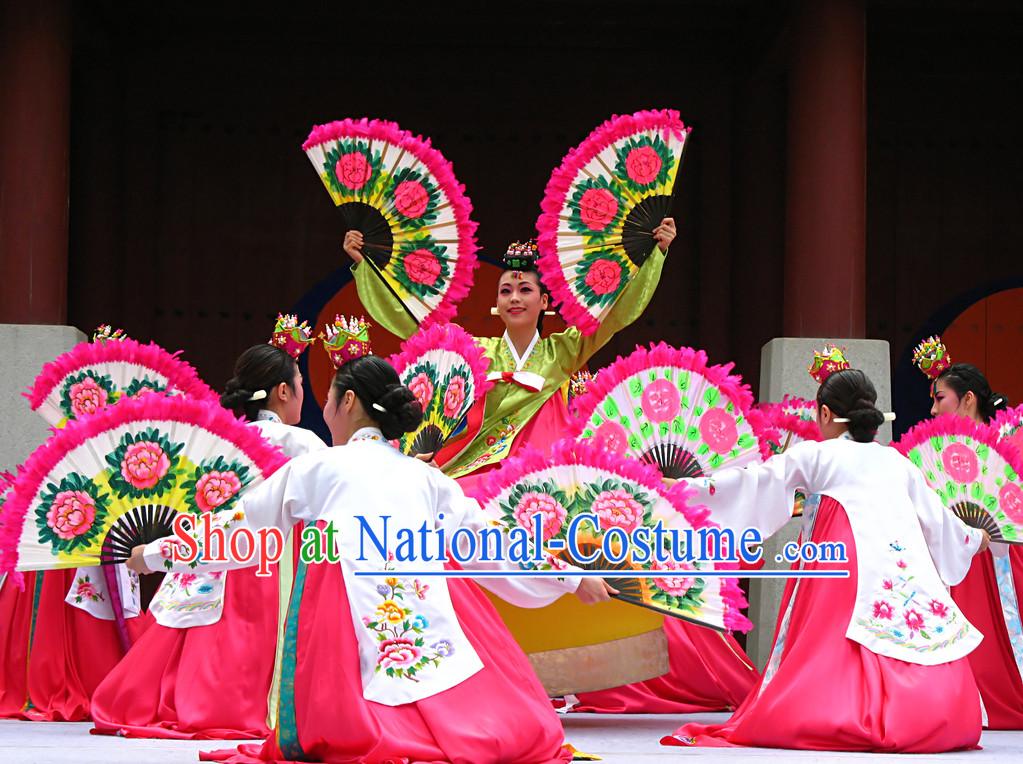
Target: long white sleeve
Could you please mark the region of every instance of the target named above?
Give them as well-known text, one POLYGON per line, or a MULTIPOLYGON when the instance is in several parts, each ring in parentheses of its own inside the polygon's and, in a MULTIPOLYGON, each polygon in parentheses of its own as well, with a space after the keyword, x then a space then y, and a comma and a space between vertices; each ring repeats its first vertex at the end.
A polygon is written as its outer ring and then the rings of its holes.
POLYGON ((706 505, 711 511, 711 519, 723 527, 732 529, 737 535, 747 528, 756 528, 766 538, 781 529, 791 517, 793 494, 798 487, 814 492, 818 491, 817 444, 805 441, 761 464, 752 464, 745 467, 724 469, 707 478, 686 481, 699 492, 693 501, 706 505))
POLYGON ((914 468, 909 471, 909 483, 908 490, 913 503, 932 559, 939 575, 947 585, 953 586, 961 582, 969 570, 973 557, 983 540, 983 532, 968 526, 942 504, 937 494, 927 483, 921 471, 914 468))
MULTIPOLYGON (((570 574, 579 568, 566 566, 566 576, 529 578, 519 576, 497 577, 480 577, 476 582, 510 604, 525 608, 539 608, 550 604, 565 594, 576 592, 582 578, 570 574)), ((438 506, 445 516, 443 522, 448 539, 457 527, 468 528, 478 539, 482 529, 499 527, 505 539, 505 550, 509 545, 507 530, 487 516, 474 499, 466 497, 456 482, 443 475, 438 484, 438 506)), ((522 572, 517 564, 509 561, 483 561, 475 559, 460 564, 463 569, 470 571, 499 571, 522 572)))
MULTIPOLYGON (((211 517, 211 527, 223 530, 226 538, 241 529, 248 529, 258 541, 260 529, 276 528, 285 539, 296 521, 293 509, 303 505, 302 481, 291 479, 297 460, 291 460, 267 480, 244 494, 235 509, 214 513, 211 517)), ((199 570, 211 572, 255 566, 259 561, 255 555, 247 562, 242 563, 229 558, 222 562, 202 561, 200 552, 200 559, 193 563, 173 562, 172 553, 176 545, 183 554, 189 552, 188 546, 174 535, 149 543, 144 550, 144 559, 147 567, 154 571, 187 572, 199 570)), ((202 527, 197 524, 189 534, 201 548, 203 537, 202 527)))

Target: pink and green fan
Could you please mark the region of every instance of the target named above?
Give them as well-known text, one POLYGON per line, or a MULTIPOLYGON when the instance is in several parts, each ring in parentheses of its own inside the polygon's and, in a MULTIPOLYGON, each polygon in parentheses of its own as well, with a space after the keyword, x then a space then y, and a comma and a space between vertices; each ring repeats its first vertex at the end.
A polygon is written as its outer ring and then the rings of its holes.
POLYGON ((639 268, 654 250, 653 231, 671 211, 676 180, 689 132, 674 110, 658 110, 613 117, 593 131, 584 141, 568 153, 547 184, 537 225, 540 254, 538 268, 565 320, 587 335, 595 331, 639 268))
POLYGON ((80 421, 71 421, 34 452, 19 471, 12 494, 5 505, 0 540, 0 572, 81 567, 122 562, 128 558, 133 547, 171 534, 177 513, 234 512, 241 492, 259 483, 287 460, 257 432, 218 405, 179 396, 146 395, 122 401, 80 421))
POLYGON ((604 536, 612 527, 630 533, 641 526, 653 529, 657 525, 682 532, 713 526, 707 508, 687 504, 692 491, 681 483, 667 491, 654 468, 585 443, 568 439, 555 443, 548 455, 527 447, 521 455, 506 460, 479 485, 475 496, 487 514, 507 527, 523 526, 532 537, 539 521, 545 547, 550 553, 545 561, 534 565, 537 570, 557 570, 569 563, 588 570, 606 571, 608 583, 620 592, 618 599, 719 630, 752 628, 740 611, 746 604, 735 579, 699 574, 724 567, 720 563, 681 560, 671 553, 669 539, 664 538, 666 562, 634 560, 630 553, 620 562, 612 562, 601 553, 604 536), (574 558, 567 549, 567 532, 577 515, 590 513, 599 518, 599 529, 587 520, 576 523, 577 549, 591 562, 574 558), (626 575, 663 572, 663 577, 631 577, 626 575))
POLYGON ((89 416, 120 400, 151 391, 182 395, 216 404, 219 399, 215 392, 200 379, 193 367, 154 343, 145 345, 121 336, 100 335, 95 342, 82 343, 45 365, 25 395, 29 400, 31 408, 53 426, 62 427, 70 421, 89 416))
POLYGON ((687 348, 674 348, 661 343, 637 350, 600 371, 587 393, 576 404, 576 434, 579 439, 591 439, 603 448, 656 466, 664 477, 676 479, 705 476, 728 466, 740 466, 769 457, 769 429, 760 413, 751 409, 752 395, 739 376, 730 374, 731 366, 709 365, 704 351, 687 348))
POLYGON ((454 316, 457 303, 468 294, 477 264, 475 234, 476 224, 470 220, 471 204, 448 161, 427 141, 385 120, 348 119, 314 127, 303 147, 334 203, 340 208, 348 229, 363 232, 365 260, 417 322, 446 321, 454 316))
POLYGON ((950 414, 920 423, 908 431, 894 446, 922 470, 928 485, 936 491, 944 504, 968 525, 987 531, 994 542, 1023 543, 1023 488, 1020 483, 1023 472, 1023 459, 1009 444, 999 441, 995 429, 967 418, 950 414))
POLYGON ((1001 441, 1007 443, 1015 448, 1022 459, 1023 457, 1023 403, 1021 405, 1011 409, 1007 409, 999 412, 992 425, 996 430, 1001 441))
POLYGON ((389 359, 392 366, 396 369, 403 384, 410 388, 423 408, 424 415, 421 425, 413 432, 404 434, 399 440, 399 447, 406 454, 436 453, 457 429, 476 400, 482 397, 493 384, 487 380, 486 373, 489 363, 482 348, 473 337, 456 324, 444 323, 424 327, 402 344, 400 353, 389 359))
POLYGON ((821 434, 816 419, 817 407, 814 401, 795 396, 785 395, 780 403, 762 403, 756 407, 764 417, 774 436, 769 439, 769 445, 774 453, 783 453, 790 447, 804 441, 821 441, 821 434))

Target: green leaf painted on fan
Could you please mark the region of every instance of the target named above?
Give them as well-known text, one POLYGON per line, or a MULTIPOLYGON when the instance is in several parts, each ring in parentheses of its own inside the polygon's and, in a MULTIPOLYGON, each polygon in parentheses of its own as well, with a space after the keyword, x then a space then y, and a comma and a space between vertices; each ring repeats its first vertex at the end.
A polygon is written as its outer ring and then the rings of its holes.
POLYGON ((682 435, 686 432, 686 428, 685 423, 681 417, 682 416, 677 416, 672 420, 671 425, 671 429, 674 434, 678 435, 682 435))
POLYGON ((970 488, 970 495, 974 500, 979 501, 984 495, 984 491, 982 487, 979 483, 973 483, 970 488))
POLYGON ((980 459, 986 461, 990 454, 990 447, 983 443, 979 443, 976 447, 976 453, 980 459))
POLYGON ((609 397, 605 400, 604 407, 604 411, 607 417, 611 418, 619 416, 619 410, 617 405, 613 398, 609 397))
POLYGON ((685 391, 689 389, 691 380, 691 376, 690 372, 684 370, 679 373, 678 385, 680 390, 685 391))
POLYGON ((709 463, 712 468, 716 469, 720 467, 724 462, 724 458, 719 454, 715 454, 710 457, 709 463))
POLYGON ((984 505, 989 513, 994 511, 998 508, 998 504, 997 497, 991 494, 987 494, 982 497, 981 501, 984 505))
POLYGON ((692 441, 696 441, 700 439, 701 435, 699 429, 695 425, 691 425, 688 429, 686 435, 687 440, 692 441))
POLYGON ((619 419, 619 423, 626 429, 630 429, 632 425, 632 422, 629 417, 623 416, 619 419))
POLYGON ((628 388, 630 395, 637 397, 641 395, 643 390, 643 382, 639 376, 634 376, 628 379, 628 388))
POLYGON ((912 449, 908 455, 911 462, 918 468, 923 469, 923 463, 922 456, 919 449, 912 449))
POLYGON ((632 450, 637 451, 641 449, 641 442, 638 437, 634 434, 630 434, 628 441, 629 445, 632 450))
POLYGON ((1007 464, 1005 466, 1005 474, 1007 479, 1011 481, 1015 481, 1018 479, 1018 475, 1011 465, 1007 464))
POLYGON ((726 412, 730 414, 735 414, 735 408, 734 404, 730 401, 728 401, 724 408, 725 408, 726 412))
POLYGON ((709 387, 704 394, 704 400, 708 408, 712 408, 716 406, 721 397, 720 392, 716 387, 709 387))
POLYGON ((705 409, 701 406, 698 406, 694 408, 693 412, 694 416, 700 417, 701 416, 705 413, 705 409))
POLYGON ((653 433, 653 428, 650 422, 645 421, 640 423, 640 434, 645 438, 650 438, 653 433))
POLYGON ((704 456, 709 453, 710 449, 708 445, 704 443, 697 449, 697 455, 704 456))
POLYGON ((659 433, 662 437, 667 436, 671 430, 671 425, 667 422, 661 422, 658 427, 659 433))
POLYGON ((754 447, 756 443, 756 440, 752 434, 748 433, 744 433, 737 439, 737 444, 741 449, 745 449, 754 447))
POLYGON ((585 438, 589 438, 593 436, 595 431, 588 427, 583 431, 583 437, 585 438))
POLYGON ((940 452, 942 449, 942 444, 943 438, 940 436, 932 436, 930 439, 930 443, 933 449, 940 452))

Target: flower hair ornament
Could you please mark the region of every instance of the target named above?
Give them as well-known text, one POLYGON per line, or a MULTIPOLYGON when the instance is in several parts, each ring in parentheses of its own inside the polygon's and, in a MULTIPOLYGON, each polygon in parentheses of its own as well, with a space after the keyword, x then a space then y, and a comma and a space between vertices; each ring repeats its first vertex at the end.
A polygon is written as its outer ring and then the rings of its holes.
POLYGON ((845 357, 843 349, 827 342, 822 350, 814 352, 814 356, 808 368, 808 372, 818 384, 822 384, 832 374, 838 371, 851 368, 849 361, 845 357))
POLYGON ((347 362, 371 354, 371 347, 369 333, 370 324, 362 317, 336 315, 333 323, 326 324, 320 337, 333 365, 337 369, 347 362))
MULTIPOLYGON (((524 273, 534 273, 540 278, 536 265, 539 254, 538 246, 535 239, 530 239, 524 242, 514 242, 510 244, 506 252, 501 259, 501 263, 505 271, 511 271, 515 280, 521 280, 524 273)), ((496 307, 491 307, 491 315, 495 316, 500 313, 496 307)), ((556 313, 552 310, 546 310, 544 316, 550 316, 556 313)))
POLYGON ((297 315, 279 313, 274 328, 269 344, 286 352, 296 361, 306 349, 316 341, 316 337, 312 335, 312 328, 308 326, 306 321, 299 322, 297 315))
POLYGON ((100 324, 94 332, 92 338, 92 342, 121 341, 127 339, 127 336, 122 329, 113 329, 111 325, 105 324, 100 324))
POLYGON ((952 365, 952 359, 940 336, 933 335, 922 341, 914 350, 912 358, 914 365, 933 382, 946 370, 952 365))

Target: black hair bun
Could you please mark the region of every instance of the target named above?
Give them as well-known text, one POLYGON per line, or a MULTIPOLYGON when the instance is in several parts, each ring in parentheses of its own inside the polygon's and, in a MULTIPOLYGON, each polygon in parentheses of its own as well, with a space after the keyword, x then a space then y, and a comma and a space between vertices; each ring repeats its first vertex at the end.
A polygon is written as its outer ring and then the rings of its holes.
POLYGON ((853 407, 846 416, 849 420, 848 429, 851 436, 858 442, 869 442, 873 440, 878 429, 884 421, 883 413, 877 409, 872 400, 860 399, 855 402, 853 407))
POLYGON ((423 415, 422 408, 412 392, 408 387, 400 384, 389 384, 377 403, 383 411, 374 406, 370 414, 379 423, 382 433, 387 440, 393 440, 405 433, 414 431, 421 423, 423 415))
POLYGON ((225 408, 236 412, 240 410, 247 401, 251 398, 253 391, 241 387, 237 378, 231 378, 225 385, 224 391, 220 397, 220 403, 225 408))

